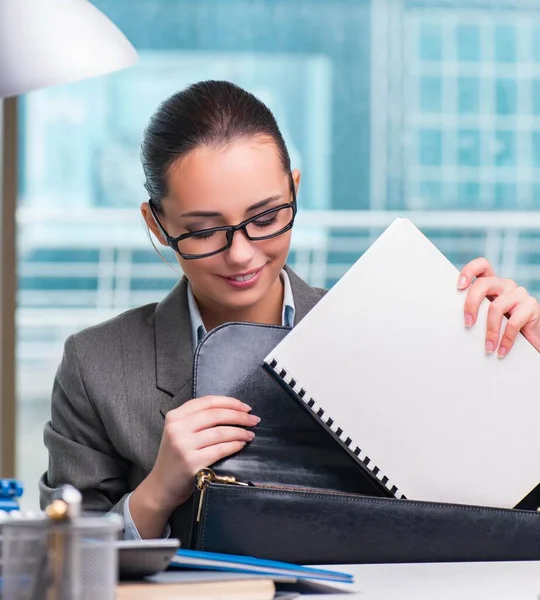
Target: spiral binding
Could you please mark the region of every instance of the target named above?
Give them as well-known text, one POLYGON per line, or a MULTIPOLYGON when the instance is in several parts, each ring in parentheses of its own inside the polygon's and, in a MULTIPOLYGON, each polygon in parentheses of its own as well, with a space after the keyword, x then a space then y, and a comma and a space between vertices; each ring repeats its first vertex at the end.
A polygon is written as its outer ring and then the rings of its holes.
POLYGON ((294 393, 331 431, 338 439, 354 456, 367 469, 373 474, 376 478, 395 498, 402 499, 407 499, 400 491, 368 456, 347 434, 343 429, 336 424, 333 418, 321 407, 317 403, 286 369, 281 367, 275 358, 270 358, 265 360, 266 366, 290 388, 294 393))

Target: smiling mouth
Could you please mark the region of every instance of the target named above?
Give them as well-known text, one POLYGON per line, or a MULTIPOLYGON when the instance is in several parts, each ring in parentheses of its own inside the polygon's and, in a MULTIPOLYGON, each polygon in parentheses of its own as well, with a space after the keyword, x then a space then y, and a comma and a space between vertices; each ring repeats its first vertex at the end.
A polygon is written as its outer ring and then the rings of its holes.
POLYGON ((258 270, 254 272, 250 273, 249 274, 231 277, 227 278, 229 279, 240 282, 245 281, 249 281, 253 279, 258 274, 258 270))
POLYGON ((255 270, 242 274, 235 275, 231 276, 222 276, 224 280, 228 282, 236 287, 247 287, 251 284, 255 284, 264 268, 264 264, 263 266, 255 270))

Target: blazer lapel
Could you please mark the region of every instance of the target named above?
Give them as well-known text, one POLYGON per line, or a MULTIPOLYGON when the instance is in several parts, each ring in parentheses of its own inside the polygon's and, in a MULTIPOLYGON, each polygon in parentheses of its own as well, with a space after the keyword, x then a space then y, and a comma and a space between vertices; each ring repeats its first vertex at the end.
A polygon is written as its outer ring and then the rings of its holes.
MULTIPOLYGON (((191 327, 187 295, 187 281, 184 276, 173 289, 157 306, 155 312, 156 381, 157 388, 165 392, 167 396, 161 405, 161 412, 163 416, 170 410, 174 409, 192 398, 192 377, 194 348, 192 344, 191 327)), ((285 266, 290 279, 295 305, 295 325, 314 307, 324 294, 323 290, 314 289, 306 283, 289 267, 285 266)))
POLYGON ((289 277, 295 305, 295 314, 294 325, 298 324, 305 316, 318 302, 326 292, 326 290, 318 289, 311 287, 305 282, 289 267, 285 265, 285 269, 289 277))
POLYGON ((189 310, 187 300, 187 281, 184 276, 173 289, 157 306, 155 312, 156 381, 157 388, 163 391, 169 396, 163 404, 161 411, 162 415, 191 398, 191 385, 193 362, 193 351, 189 310))

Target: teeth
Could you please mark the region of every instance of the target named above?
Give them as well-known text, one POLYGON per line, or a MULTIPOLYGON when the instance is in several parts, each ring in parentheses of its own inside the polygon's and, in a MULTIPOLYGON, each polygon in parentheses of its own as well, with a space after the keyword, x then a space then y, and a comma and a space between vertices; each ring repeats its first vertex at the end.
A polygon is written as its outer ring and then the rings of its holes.
POLYGON ((235 277, 234 276, 234 280, 240 282, 244 281, 248 281, 254 278, 257 273, 254 273, 243 276, 235 277))

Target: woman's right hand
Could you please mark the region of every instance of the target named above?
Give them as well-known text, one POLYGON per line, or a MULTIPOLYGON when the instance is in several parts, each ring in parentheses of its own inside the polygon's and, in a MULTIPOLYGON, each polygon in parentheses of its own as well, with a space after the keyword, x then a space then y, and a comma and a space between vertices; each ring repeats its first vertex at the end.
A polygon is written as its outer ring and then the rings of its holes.
POLYGON ((253 439, 255 434, 246 428, 253 427, 259 423, 259 417, 249 414, 251 407, 235 398, 219 396, 208 396, 194 399, 167 413, 162 437, 157 459, 149 477, 155 485, 155 491, 159 493, 158 504, 162 510, 172 510, 187 500, 192 493, 194 476, 201 469, 209 466, 221 459, 237 452, 253 439))

